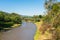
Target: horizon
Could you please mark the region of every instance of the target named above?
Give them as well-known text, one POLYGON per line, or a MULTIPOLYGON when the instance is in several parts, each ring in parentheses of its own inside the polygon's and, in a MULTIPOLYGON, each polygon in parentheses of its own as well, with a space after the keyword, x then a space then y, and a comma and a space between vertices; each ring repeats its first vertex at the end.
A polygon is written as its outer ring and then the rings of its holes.
MULTIPOLYGON (((12 12, 17 13, 21 15, 33 16, 34 15, 43 15, 45 11, 44 5, 44 1, 42 0, 0 0, 0 11, 8 12, 9 13, 14 13, 12 12)), ((60 1, 60 0, 57 0, 59 1, 60 1)))

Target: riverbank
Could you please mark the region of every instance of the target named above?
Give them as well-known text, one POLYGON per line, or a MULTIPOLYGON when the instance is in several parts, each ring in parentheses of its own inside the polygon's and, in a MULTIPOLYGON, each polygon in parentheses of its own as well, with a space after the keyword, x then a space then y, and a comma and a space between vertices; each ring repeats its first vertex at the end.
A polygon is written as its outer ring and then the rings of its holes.
POLYGON ((34 40, 56 40, 57 38, 60 39, 60 30, 58 29, 60 29, 59 27, 56 31, 55 28, 51 28, 49 31, 49 28, 48 28, 43 35, 41 32, 42 31, 38 29, 41 27, 42 22, 38 22, 34 24, 38 25, 37 26, 37 30, 36 33, 34 37, 34 40), (57 34, 58 32, 58 36, 57 34), (52 30, 52 31, 51 32, 51 30, 52 30))
POLYGON ((41 22, 37 22, 35 23, 37 27, 36 33, 34 37, 34 40, 38 40, 38 37, 41 35, 39 29, 41 27, 42 21, 41 22))
POLYGON ((0 31, 1 32, 11 30, 12 28, 16 28, 22 25, 20 24, 15 24, 9 28, 4 28, 1 30, 0 31))

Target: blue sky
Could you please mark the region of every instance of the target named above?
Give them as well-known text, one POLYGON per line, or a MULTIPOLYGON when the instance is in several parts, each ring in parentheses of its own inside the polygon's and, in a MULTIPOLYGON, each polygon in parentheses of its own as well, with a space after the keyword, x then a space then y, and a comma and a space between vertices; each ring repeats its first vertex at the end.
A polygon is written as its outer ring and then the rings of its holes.
POLYGON ((3 11, 11 13, 13 12, 17 13, 21 15, 29 15, 27 16, 37 15, 44 14, 45 10, 44 9, 44 0, 0 0, 0 11, 3 11))

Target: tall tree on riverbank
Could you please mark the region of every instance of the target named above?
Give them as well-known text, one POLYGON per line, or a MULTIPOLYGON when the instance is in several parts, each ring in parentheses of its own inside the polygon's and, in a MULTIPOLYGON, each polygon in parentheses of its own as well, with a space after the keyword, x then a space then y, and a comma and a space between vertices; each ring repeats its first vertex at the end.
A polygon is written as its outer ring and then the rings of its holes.
MULTIPOLYGON (((53 40, 60 40, 60 29, 59 31, 60 27, 60 2, 57 2, 54 0, 55 1, 51 0, 46 0, 45 3, 45 8, 47 9, 47 13, 43 20, 42 26, 44 26, 39 29, 42 29, 42 33, 44 34, 45 34, 45 32, 49 31, 47 32, 51 34, 48 35, 53 34, 51 35, 52 39, 53 40), (48 31, 48 29, 49 29, 49 30, 48 31), (54 36, 54 37, 53 38, 53 36, 54 36)), ((48 38, 48 37, 47 36, 47 38, 48 38)))

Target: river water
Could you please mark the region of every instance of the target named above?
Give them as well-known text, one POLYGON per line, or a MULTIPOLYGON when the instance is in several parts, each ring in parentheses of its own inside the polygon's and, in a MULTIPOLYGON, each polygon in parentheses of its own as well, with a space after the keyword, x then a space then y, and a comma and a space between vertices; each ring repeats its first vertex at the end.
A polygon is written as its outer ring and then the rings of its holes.
POLYGON ((35 24, 30 22, 23 22, 21 26, 17 28, 15 28, 6 32, 4 32, 1 38, 1 40, 34 40, 34 37, 36 30, 37 29, 35 24))

